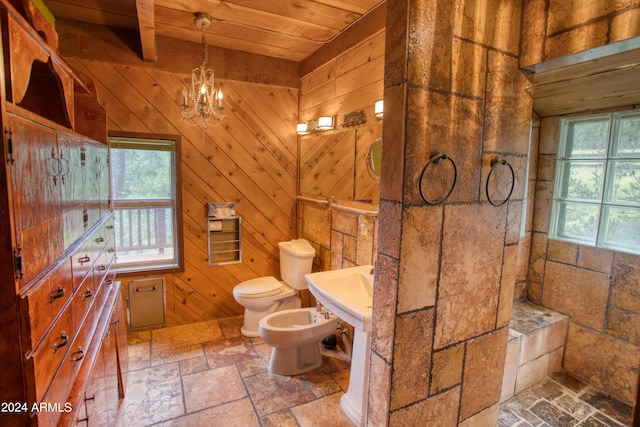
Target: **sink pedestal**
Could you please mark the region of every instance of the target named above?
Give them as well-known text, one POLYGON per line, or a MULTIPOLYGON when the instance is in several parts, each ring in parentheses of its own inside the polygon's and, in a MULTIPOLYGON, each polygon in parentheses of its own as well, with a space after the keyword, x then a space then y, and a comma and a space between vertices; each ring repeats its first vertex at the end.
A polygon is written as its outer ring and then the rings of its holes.
POLYGON ((370 348, 371 332, 367 332, 354 328, 354 337, 351 361, 350 375, 348 391, 341 398, 340 404, 342 409, 351 421, 357 426, 361 427, 365 425, 368 397, 367 389, 369 380, 370 356, 370 348))

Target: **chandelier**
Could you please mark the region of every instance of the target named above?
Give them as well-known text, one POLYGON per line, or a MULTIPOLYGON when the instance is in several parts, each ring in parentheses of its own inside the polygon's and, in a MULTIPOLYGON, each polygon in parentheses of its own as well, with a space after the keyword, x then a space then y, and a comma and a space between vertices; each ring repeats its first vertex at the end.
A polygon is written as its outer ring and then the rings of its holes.
POLYGON ((208 58, 208 48, 205 36, 205 29, 209 27, 211 23, 211 17, 204 13, 196 13, 194 21, 195 25, 201 29, 202 35, 202 64, 192 70, 191 83, 190 87, 183 90, 183 102, 181 105, 181 120, 185 121, 192 126, 201 125, 204 130, 209 122, 214 126, 220 125, 225 117, 222 101, 223 95, 221 89, 216 89, 214 85, 214 70, 207 68, 208 58))

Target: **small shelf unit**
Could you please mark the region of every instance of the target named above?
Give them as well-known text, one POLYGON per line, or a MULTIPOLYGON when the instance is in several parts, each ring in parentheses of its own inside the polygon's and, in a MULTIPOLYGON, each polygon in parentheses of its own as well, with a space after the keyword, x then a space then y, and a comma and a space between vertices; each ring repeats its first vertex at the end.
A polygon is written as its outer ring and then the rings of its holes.
POLYGON ((208 243, 209 265, 221 265, 238 263, 242 262, 241 216, 236 216, 225 218, 208 218, 208 243))

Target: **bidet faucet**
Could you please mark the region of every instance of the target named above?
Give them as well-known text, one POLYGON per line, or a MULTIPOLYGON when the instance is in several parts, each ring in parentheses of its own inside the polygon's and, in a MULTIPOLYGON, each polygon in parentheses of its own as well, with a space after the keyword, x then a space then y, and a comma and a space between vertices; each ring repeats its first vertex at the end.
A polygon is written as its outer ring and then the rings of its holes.
POLYGON ((318 313, 322 313, 322 307, 320 302, 318 301, 316 301, 316 310, 318 313))

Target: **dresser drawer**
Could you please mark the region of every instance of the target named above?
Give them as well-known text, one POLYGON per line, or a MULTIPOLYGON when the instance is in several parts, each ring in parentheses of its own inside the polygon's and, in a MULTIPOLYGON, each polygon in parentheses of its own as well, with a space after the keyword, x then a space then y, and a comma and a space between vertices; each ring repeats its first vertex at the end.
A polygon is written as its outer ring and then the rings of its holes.
POLYGON ((32 356, 33 360, 36 390, 36 397, 39 402, 46 392, 57 370, 68 351, 73 340, 75 330, 71 311, 69 307, 61 313, 60 317, 38 347, 32 356))
POLYGON ((95 284, 92 276, 90 273, 85 279, 77 290, 71 303, 73 312, 73 321, 76 329, 80 327, 90 308, 99 295, 100 287, 95 284))
POLYGON ((46 279, 34 290, 27 297, 29 312, 29 318, 31 329, 31 348, 35 348, 44 334, 72 296, 73 292, 73 284, 71 274, 71 260, 66 260, 46 279))
POLYGON ((83 244, 72 256, 72 271, 74 288, 77 289, 80 285, 85 277, 89 272, 94 262, 96 254, 94 251, 94 243, 91 238, 86 241, 83 244))
MULTIPOLYGON (((90 321, 83 324, 75 338, 63 360, 60 367, 43 399, 38 398, 38 402, 43 402, 56 408, 60 411, 46 411, 38 413, 38 417, 39 425, 50 426, 56 426, 63 412, 68 412, 72 410, 68 405, 68 398, 91 342, 93 330, 93 322, 90 321)), ((99 317, 99 312, 95 315, 89 317, 99 317)))
POLYGON ((105 250, 101 253, 93 267, 93 274, 95 283, 103 283, 105 277, 110 270, 112 263, 114 259, 115 250, 111 246, 112 241, 110 241, 105 250))

